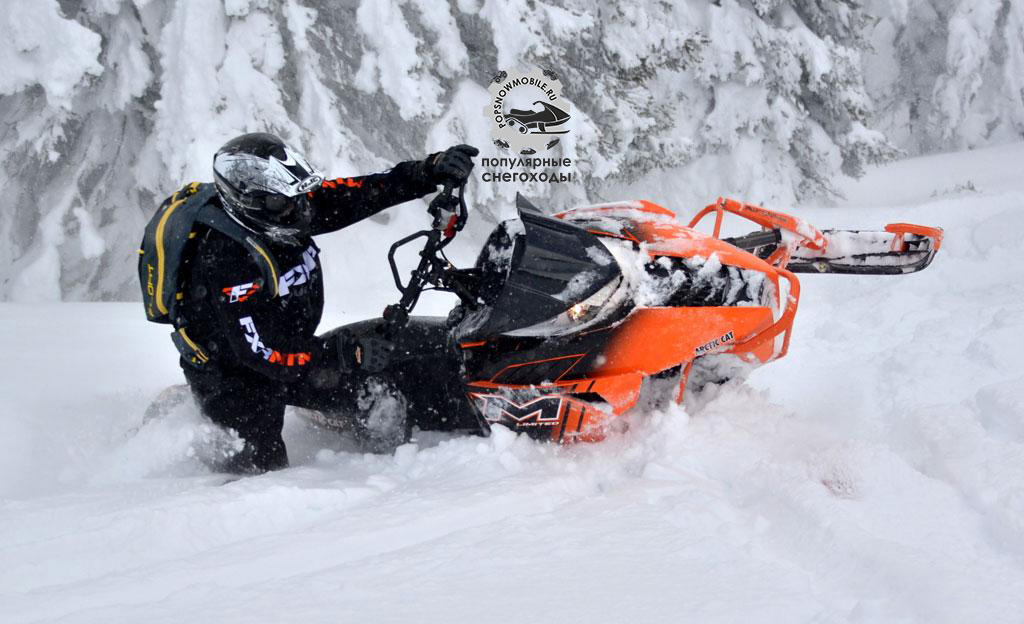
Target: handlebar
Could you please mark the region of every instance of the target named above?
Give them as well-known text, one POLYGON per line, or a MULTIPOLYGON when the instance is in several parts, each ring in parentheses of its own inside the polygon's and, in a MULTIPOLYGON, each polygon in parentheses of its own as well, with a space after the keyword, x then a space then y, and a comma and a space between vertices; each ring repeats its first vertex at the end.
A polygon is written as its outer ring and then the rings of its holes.
POLYGON ((458 195, 452 194, 456 187, 450 182, 446 182, 442 191, 435 196, 428 206, 428 212, 433 218, 433 229, 442 231, 446 240, 454 238, 455 234, 464 227, 468 214, 463 196, 465 187, 464 183, 458 187, 458 195))
POLYGON ((432 228, 414 233, 399 240, 390 247, 388 259, 395 284, 402 296, 399 302, 386 306, 383 315, 385 322, 384 332, 391 340, 406 325, 410 314, 416 305, 421 294, 430 285, 436 290, 453 292, 464 300, 472 297, 461 284, 451 278, 456 268, 444 256, 442 251, 465 226, 468 214, 464 198, 465 183, 456 187, 448 181, 441 192, 433 198, 428 207, 428 213, 433 217, 432 228), (420 238, 427 238, 423 248, 419 253, 420 260, 406 284, 402 282, 395 259, 396 250, 420 238))

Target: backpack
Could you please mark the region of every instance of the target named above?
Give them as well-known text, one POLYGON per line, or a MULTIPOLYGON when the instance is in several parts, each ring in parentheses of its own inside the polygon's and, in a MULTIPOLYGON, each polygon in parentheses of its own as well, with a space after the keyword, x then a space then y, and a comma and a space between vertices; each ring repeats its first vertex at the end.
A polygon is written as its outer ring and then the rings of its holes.
POLYGON ((151 322, 171 324, 181 333, 185 323, 178 309, 180 303, 185 299, 184 267, 196 249, 194 241, 199 232, 198 226, 205 226, 224 234, 245 247, 261 270, 263 281, 260 290, 275 298, 278 294, 278 265, 273 257, 251 231, 245 228, 229 216, 218 202, 211 202, 217 196, 214 184, 192 182, 176 192, 162 203, 147 225, 140 248, 138 268, 143 301, 147 318, 151 322))

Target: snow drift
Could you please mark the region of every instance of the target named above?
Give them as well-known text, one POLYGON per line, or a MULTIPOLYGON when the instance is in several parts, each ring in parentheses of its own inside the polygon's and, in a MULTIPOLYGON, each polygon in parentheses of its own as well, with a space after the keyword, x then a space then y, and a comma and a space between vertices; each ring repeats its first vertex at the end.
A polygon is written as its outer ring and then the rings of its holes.
MULTIPOLYGON (((0 305, 0 339, 9 352, 0 390, 6 401, 0 416, 0 618, 3 622, 271 621, 739 621, 934 622, 1015 621, 1024 610, 1024 373, 1020 360, 1024 322, 1019 236, 1024 189, 1015 167, 1024 155, 1024 143, 963 154, 909 160, 872 171, 861 184, 849 187, 850 209, 807 209, 801 214, 820 226, 853 227, 905 220, 942 226, 947 233, 942 251, 929 270, 900 278, 804 275, 802 304, 788 357, 755 372, 749 381, 711 388, 680 410, 648 414, 640 426, 603 444, 566 447, 540 444, 500 429, 489 439, 421 436, 392 455, 366 455, 289 417, 286 432, 294 467, 281 472, 232 482, 205 472, 192 457, 201 447, 223 443, 188 412, 139 428, 147 402, 164 386, 180 381, 165 329, 145 323, 138 304, 0 305)), ((395 294, 366 282, 362 299, 339 313, 338 293, 327 293, 332 324, 377 313, 395 294)))

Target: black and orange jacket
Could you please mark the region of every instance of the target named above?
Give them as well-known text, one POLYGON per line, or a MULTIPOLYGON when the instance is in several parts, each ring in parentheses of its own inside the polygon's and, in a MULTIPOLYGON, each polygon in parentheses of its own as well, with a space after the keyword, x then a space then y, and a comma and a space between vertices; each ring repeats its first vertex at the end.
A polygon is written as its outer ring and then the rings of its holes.
MULTIPOLYGON (((186 271, 186 301, 182 308, 186 335, 207 358, 205 366, 228 368, 243 366, 256 371, 273 380, 288 382, 300 379, 316 366, 338 366, 334 347, 317 338, 315 333, 323 312, 324 292, 318 248, 311 237, 300 246, 292 247, 264 241, 280 272, 275 283, 267 283, 249 251, 236 241, 212 229, 198 234, 198 244, 186 271)), ((399 163, 388 172, 359 177, 325 180, 320 188, 309 194, 315 212, 312 223, 312 234, 317 235, 339 230, 397 204, 421 197, 436 190, 436 185, 428 179, 419 161, 399 163)))

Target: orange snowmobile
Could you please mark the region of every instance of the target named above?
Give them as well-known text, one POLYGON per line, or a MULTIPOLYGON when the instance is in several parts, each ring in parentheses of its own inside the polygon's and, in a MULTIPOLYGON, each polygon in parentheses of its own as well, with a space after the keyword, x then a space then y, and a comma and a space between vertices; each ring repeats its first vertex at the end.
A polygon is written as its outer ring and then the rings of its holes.
MULTIPOLYGON (((402 298, 379 318, 340 328, 353 333, 382 332, 398 343, 397 357, 386 374, 407 400, 408 427, 487 433, 492 425, 502 425, 535 438, 563 442, 600 440, 610 431, 628 427, 630 409, 637 404, 646 379, 671 380, 675 385, 674 400, 683 401, 688 381, 724 379, 742 369, 767 363, 786 355, 801 294, 797 273, 897 274, 919 271, 929 265, 942 242, 942 229, 902 223, 889 224, 881 231, 819 230, 799 218, 729 199, 718 199, 683 226, 671 211, 649 201, 632 201, 584 207, 546 216, 522 196, 517 199, 518 218, 503 222, 491 233, 473 269, 456 269, 442 252, 467 219, 461 189, 447 189, 431 202, 435 228, 414 234, 394 244, 388 259, 402 298), (462 300, 447 318, 408 316, 425 289, 449 290, 462 300), (422 237, 427 241, 408 284, 402 284, 394 259, 395 249, 422 237), (749 220, 762 228, 745 236, 724 239, 719 235, 726 213, 749 220), (703 218, 714 214, 714 228, 710 235, 694 229, 703 218)), ((323 414, 317 419, 328 427, 350 421, 323 414)))

